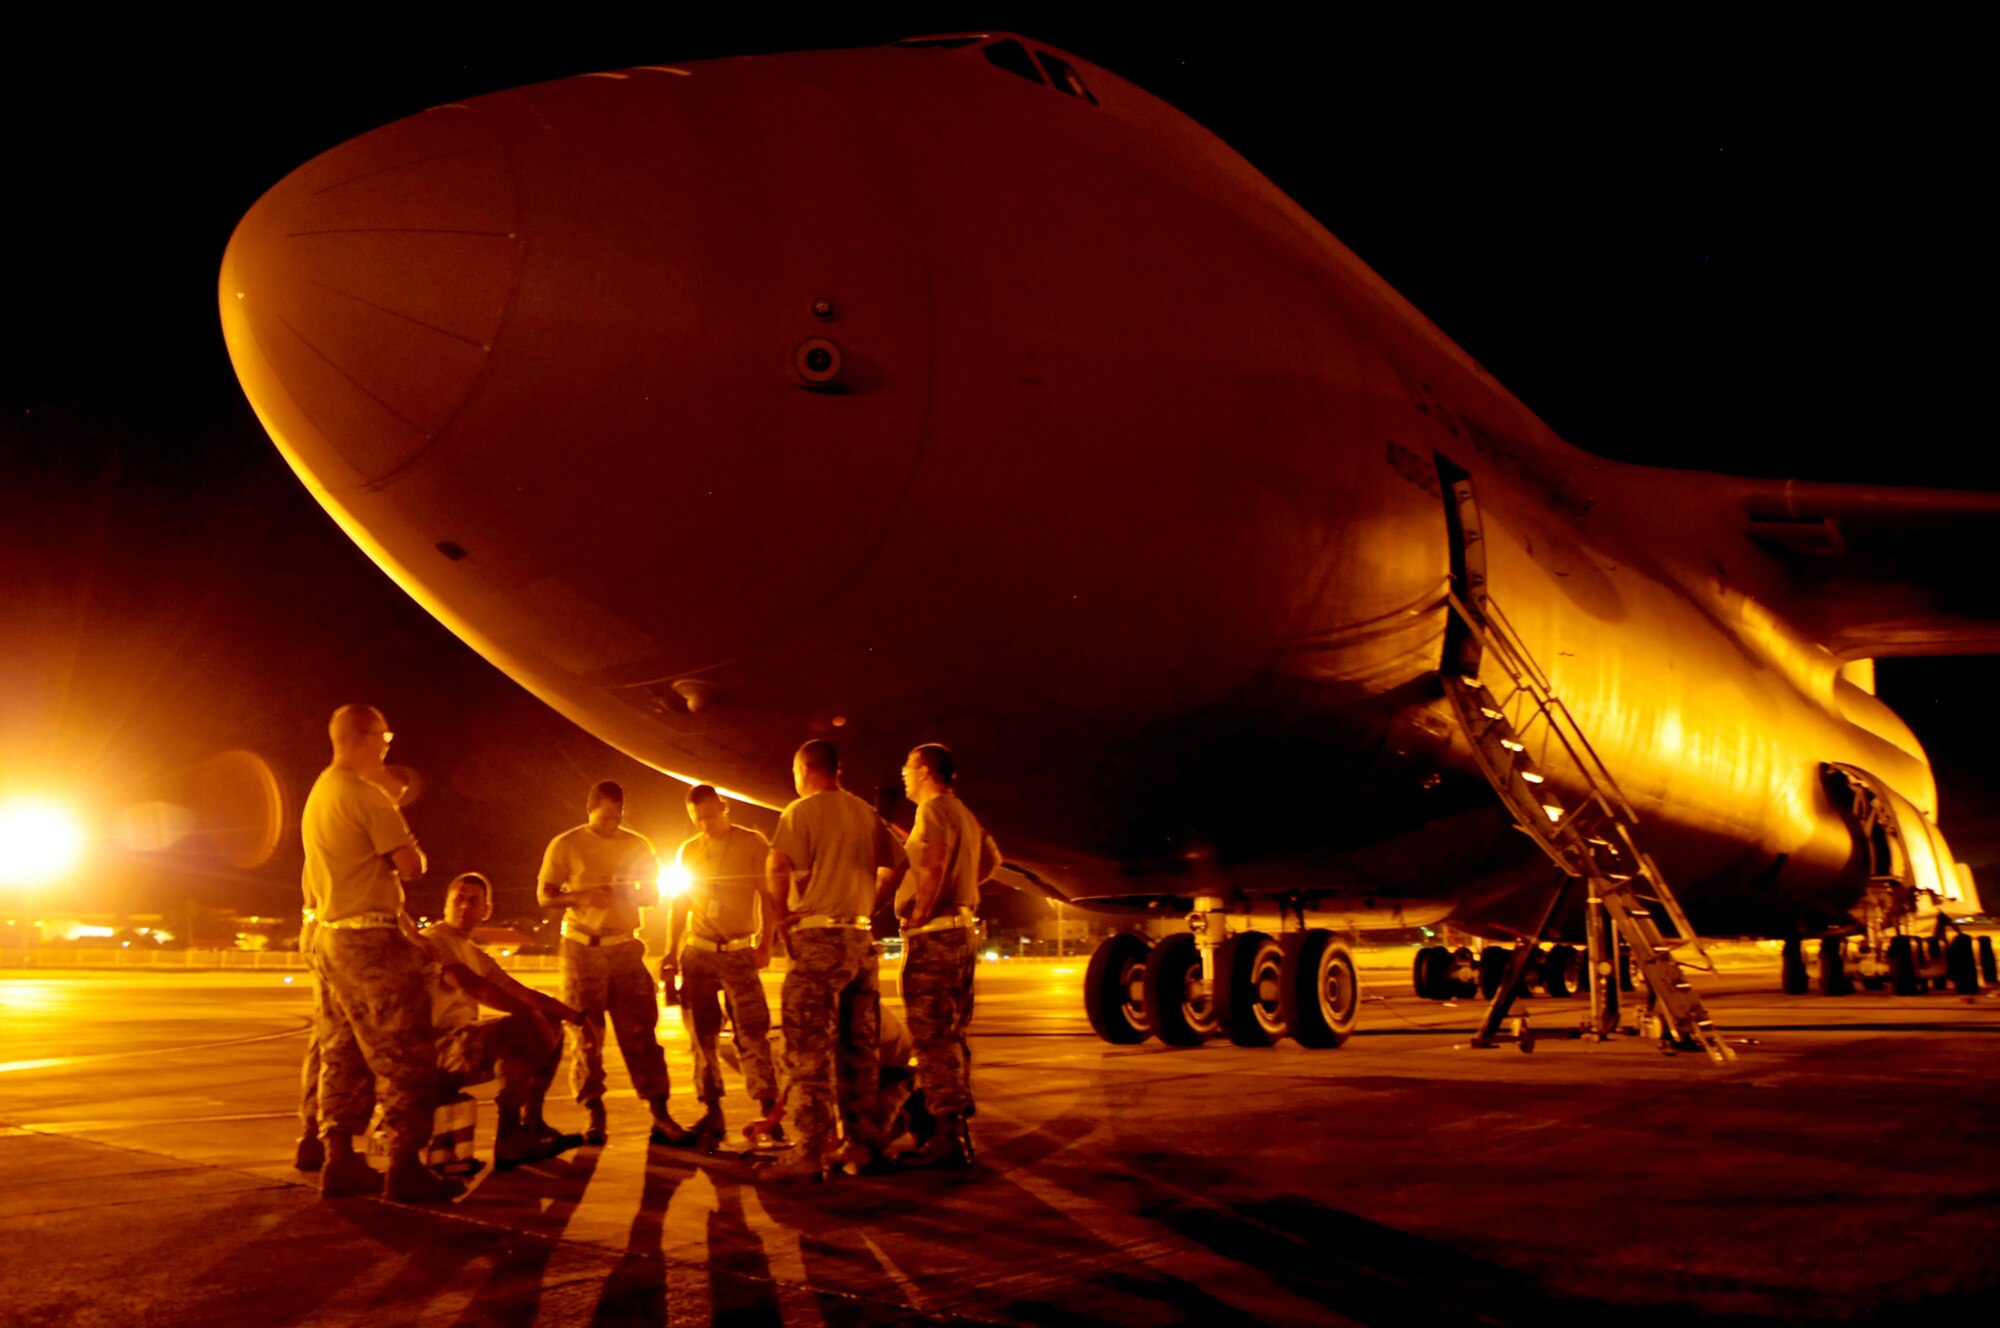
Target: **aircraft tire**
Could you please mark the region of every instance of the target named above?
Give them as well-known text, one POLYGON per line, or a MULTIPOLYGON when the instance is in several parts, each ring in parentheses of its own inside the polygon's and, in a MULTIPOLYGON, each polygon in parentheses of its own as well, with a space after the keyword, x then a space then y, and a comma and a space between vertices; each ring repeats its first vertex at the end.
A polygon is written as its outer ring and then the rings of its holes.
POLYGON ((1845 972, 1845 940, 1840 936, 1821 937, 1819 944, 1820 961, 1818 979, 1818 987, 1820 994, 1828 996, 1842 996, 1852 994, 1855 985, 1845 972))
POLYGON ((1917 953, 1915 940, 1905 934, 1891 938, 1886 953, 1891 991, 1897 995, 1919 995, 1923 989, 1922 982, 1917 972, 1917 953))
POLYGON ((1142 981, 1150 947, 1142 937, 1129 933, 1117 933, 1107 938, 1095 950, 1087 968, 1084 984, 1085 1007, 1091 1026, 1104 1041, 1117 1045, 1130 1045, 1142 1042, 1151 1034, 1144 1003, 1134 1003, 1131 994, 1134 985, 1142 981))
POLYGON ((1488 945, 1481 952, 1479 958, 1479 993, 1482 998, 1491 1000, 1498 992, 1512 958, 1512 946, 1488 945))
POLYGON ((1991 936, 1983 935, 1977 938, 1978 963, 1983 980, 1990 985, 2000 984, 2000 965, 1996 965, 1995 947, 1991 936))
POLYGON ((1946 951, 1949 979, 1956 992, 1962 995, 1976 995, 1981 987, 1972 938, 1962 933, 1953 938, 1946 947, 1946 951))
POLYGON ((1285 1033, 1281 994, 1283 948, 1277 940, 1260 931, 1246 931, 1230 937, 1219 949, 1216 958, 1217 984, 1212 999, 1216 1020, 1224 1036, 1236 1046, 1267 1047, 1279 1040, 1285 1033))
POLYGON ((1423 946, 1416 951, 1412 969, 1413 990, 1419 999, 1432 1000, 1448 1000, 1451 994, 1448 986, 1453 954, 1442 946, 1423 946))
POLYGON ((1290 1036, 1302 1046, 1331 1049, 1341 1045, 1351 1036, 1359 1017, 1360 987, 1352 956, 1345 945, 1323 928, 1285 936, 1283 943, 1284 960, 1280 988, 1283 1019, 1290 1036))
POLYGON ((1803 946, 1800 937, 1787 938, 1783 943, 1781 963, 1781 985, 1784 993, 1790 995, 1802 995, 1807 993, 1809 984, 1803 953, 1803 946))
POLYGON ((1199 950, 1192 933, 1171 933, 1154 946, 1147 957, 1143 983, 1146 1011, 1152 1031, 1166 1045, 1185 1047, 1196 1046, 1217 1031, 1212 995, 1192 996, 1189 988, 1202 977, 1199 950))
POLYGON ((1444 977, 1444 995, 1441 999, 1463 999, 1475 996, 1478 989, 1476 981, 1452 977, 1452 970, 1462 964, 1476 968, 1476 958, 1468 947, 1459 947, 1453 954, 1452 964, 1442 970, 1444 977))
POLYGON ((1560 999, 1575 996, 1579 986, 1580 966, 1576 948, 1568 944, 1552 945, 1542 959, 1543 984, 1548 997, 1560 999))

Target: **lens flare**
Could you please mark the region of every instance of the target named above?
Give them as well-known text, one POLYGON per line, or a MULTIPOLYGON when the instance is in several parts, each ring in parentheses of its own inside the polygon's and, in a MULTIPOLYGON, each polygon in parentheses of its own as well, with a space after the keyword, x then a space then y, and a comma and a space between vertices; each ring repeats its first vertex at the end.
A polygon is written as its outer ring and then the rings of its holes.
POLYGON ((691 875, 684 866, 676 863, 662 866, 658 875, 658 888, 662 899, 678 898, 692 886, 691 875))
POLYGON ((0 806, 0 885, 38 885, 58 879, 72 870, 80 859, 85 841, 79 822, 67 809, 45 799, 19 798, 0 806))

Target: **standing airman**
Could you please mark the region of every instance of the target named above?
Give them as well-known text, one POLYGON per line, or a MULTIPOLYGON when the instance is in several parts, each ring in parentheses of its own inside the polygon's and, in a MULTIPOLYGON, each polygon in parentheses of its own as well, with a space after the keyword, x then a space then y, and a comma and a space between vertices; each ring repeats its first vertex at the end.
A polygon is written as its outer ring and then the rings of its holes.
POLYGON ((879 1052, 879 956, 870 928, 879 874, 898 875, 906 863, 886 826, 871 805, 840 787, 838 751, 831 743, 816 739, 799 747, 792 768, 799 797, 783 811, 766 864, 767 901, 774 917, 783 919, 791 959, 781 996, 786 1068, 785 1101, 798 1136, 793 1154, 764 1173, 768 1177, 822 1176, 832 1157, 836 1123, 847 1129, 846 1165, 865 1166, 882 1142, 876 1117, 879 1052))
MULTIPOLYGON (((643 942, 639 939, 640 909, 658 905, 657 862, 650 841, 623 826, 624 792, 619 784, 605 779, 593 785, 586 799, 586 823, 557 836, 547 848, 538 879, 538 899, 544 909, 564 908, 560 959, 564 1003, 593 1016, 598 1031, 609 1021, 638 1096, 649 1104, 653 1118, 649 1142, 675 1146, 687 1144, 689 1136, 669 1115, 669 1075, 656 1035, 659 1006, 654 980, 645 967, 643 942)), ((577 1101, 588 1113, 585 1143, 601 1146, 606 1141, 605 1079, 601 1032, 581 1027, 572 1041, 571 1078, 577 1101)))
POLYGON ((318 776, 305 803, 302 828, 305 851, 304 893, 316 925, 311 957, 320 986, 316 1025, 320 1064, 317 1104, 324 1156, 320 1193, 328 1198, 374 1192, 404 1202, 442 1202, 462 1193, 462 1186, 425 1168, 418 1153, 430 1135, 438 1081, 431 1026, 427 951, 404 907, 403 882, 422 876, 425 856, 387 790, 392 782, 382 765, 393 736, 381 712, 368 705, 348 705, 335 712, 329 725, 334 761, 318 776), (378 1083, 390 1164, 381 1177, 352 1148, 352 1138, 366 1130, 378 1083))
POLYGON ((980 885, 998 865, 998 849, 953 789, 957 763, 947 747, 932 742, 911 750, 902 771, 906 794, 917 804, 916 822, 906 845, 910 868, 895 899, 906 945, 901 990, 916 1056, 918 1084, 937 1123, 936 1133, 921 1147, 899 1159, 905 1168, 962 1167, 971 1164, 972 1150, 966 1121, 971 1111, 970 1055, 965 1036, 973 1006, 973 983, 978 954, 976 927, 980 885))
POLYGON ((727 804, 711 785, 696 785, 687 796, 687 812, 700 831, 680 845, 676 859, 688 879, 686 894, 669 902, 669 940, 660 978, 671 989, 678 975, 681 998, 691 1024, 697 1094, 706 1109, 691 1131, 704 1136, 719 1136, 726 1130, 721 1105, 724 1092, 717 1051, 721 1019, 719 1000, 725 995, 733 1012, 734 1038, 749 1095, 759 1102, 767 1125, 776 1125, 778 1091, 769 1041, 770 1015, 759 971, 768 965, 775 926, 774 910, 761 906, 768 843, 759 832, 731 824, 727 804))

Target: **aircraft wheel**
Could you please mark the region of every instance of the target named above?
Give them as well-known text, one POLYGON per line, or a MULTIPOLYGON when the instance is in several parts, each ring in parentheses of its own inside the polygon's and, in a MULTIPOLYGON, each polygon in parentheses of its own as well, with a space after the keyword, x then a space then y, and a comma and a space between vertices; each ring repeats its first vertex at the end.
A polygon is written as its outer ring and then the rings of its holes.
POLYGON ((1358 977, 1350 952, 1329 930, 1317 929, 1284 937, 1281 988, 1283 1022, 1293 1039, 1305 1047, 1336 1048, 1349 1039, 1357 1022, 1360 997, 1358 977))
POLYGON ((1983 980, 1989 985, 2000 984, 2000 966, 1996 966, 1996 957, 1992 937, 1983 935, 1977 938, 1978 962, 1983 980))
POLYGON ((1184 1047, 1195 1046, 1218 1031, 1211 994, 1202 989, 1202 966, 1198 947, 1191 933, 1175 933, 1166 937, 1152 949, 1146 960, 1143 983, 1146 1010, 1153 1033, 1165 1044, 1184 1047))
POLYGON ((1418 998, 1429 1000, 1444 1000, 1451 998, 1450 971, 1453 965, 1453 953, 1441 946, 1426 946, 1417 950, 1413 965, 1413 987, 1418 998))
POLYGON ((1575 995, 1579 987, 1580 967, 1579 953, 1573 945, 1555 944, 1542 958, 1543 985, 1550 998, 1565 998, 1575 995))
POLYGON ((1979 993, 1980 983, 1972 938, 1962 933, 1953 938, 1946 948, 1949 979, 1956 991, 1962 995, 1973 995, 1979 993))
POLYGON ((1895 995, 1916 995, 1923 990, 1917 971, 1917 949, 1914 939, 1906 935, 1899 935, 1891 939, 1886 952, 1890 987, 1895 995))
POLYGON ((1214 1011, 1219 1028, 1232 1044, 1247 1047, 1268 1047, 1285 1034, 1280 993, 1284 950, 1277 940, 1262 932, 1247 931, 1228 938, 1216 956, 1217 988, 1214 994, 1214 1011))
POLYGON ((1481 951, 1479 959, 1479 994, 1486 999, 1492 999, 1498 992, 1512 957, 1512 946, 1488 945, 1481 951))
POLYGON ((1084 983, 1086 1013, 1093 1029, 1108 1043, 1127 1045, 1143 1042, 1151 1031, 1144 1002, 1143 981, 1150 947, 1142 937, 1129 933, 1116 933, 1097 946, 1088 965, 1084 983))
POLYGON ((1783 993, 1790 995, 1804 995, 1808 989, 1808 979, 1804 960, 1801 938, 1793 937, 1783 941, 1781 965, 1781 982, 1783 993))
POLYGON ((1454 971, 1461 967, 1476 970, 1477 961, 1469 947, 1460 947, 1453 952, 1451 964, 1443 969, 1445 995, 1442 999, 1467 998, 1475 996, 1478 990, 1477 981, 1453 976, 1454 971))
POLYGON ((1818 984, 1820 994, 1830 996, 1841 996, 1853 993, 1853 983, 1845 973, 1845 938, 1830 936, 1821 938, 1819 944, 1820 958, 1818 984))

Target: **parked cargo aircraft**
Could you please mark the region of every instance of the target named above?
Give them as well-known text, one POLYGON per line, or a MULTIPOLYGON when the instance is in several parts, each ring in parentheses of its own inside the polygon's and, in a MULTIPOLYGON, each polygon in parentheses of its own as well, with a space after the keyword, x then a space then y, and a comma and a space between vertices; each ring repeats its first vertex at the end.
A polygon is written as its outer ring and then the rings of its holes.
MULTIPOLYGON (((218 288, 229 353, 258 417, 309 490, 393 579, 481 654, 581 726, 656 768, 778 805, 801 738, 837 739, 852 783, 888 782, 913 743, 952 743, 1018 882, 1153 921, 1100 950, 1088 981, 1093 1022, 1106 1037, 1338 1043, 1353 1026, 1357 988, 1340 934, 1369 927, 1450 926, 1481 938, 1567 941, 1607 914, 1638 948, 1671 951, 1681 930, 1788 938, 1787 982, 1804 983, 1798 940, 1822 936, 1822 982, 1840 990, 1850 936, 1863 979, 1914 983, 1941 916, 1978 907, 1938 828, 1932 771, 1911 730, 1871 693, 1876 656, 1991 650, 2000 639, 1952 544, 2000 517, 1996 496, 1750 480, 1616 464, 1570 447, 1239 155, 1176 110, 1090 62, 1008 34, 961 35, 866 49, 611 70, 441 106, 332 149, 285 177, 240 222, 218 288), (1686 918, 1646 924, 1650 898, 1686 918)), ((1472 953, 1430 949, 1418 961, 1420 991, 1448 995, 1474 978, 1472 953)), ((1552 992, 1575 981, 1566 944, 1537 961, 1552 992)), ((1969 971, 1969 939, 1949 949, 1952 976, 1969 971)))

